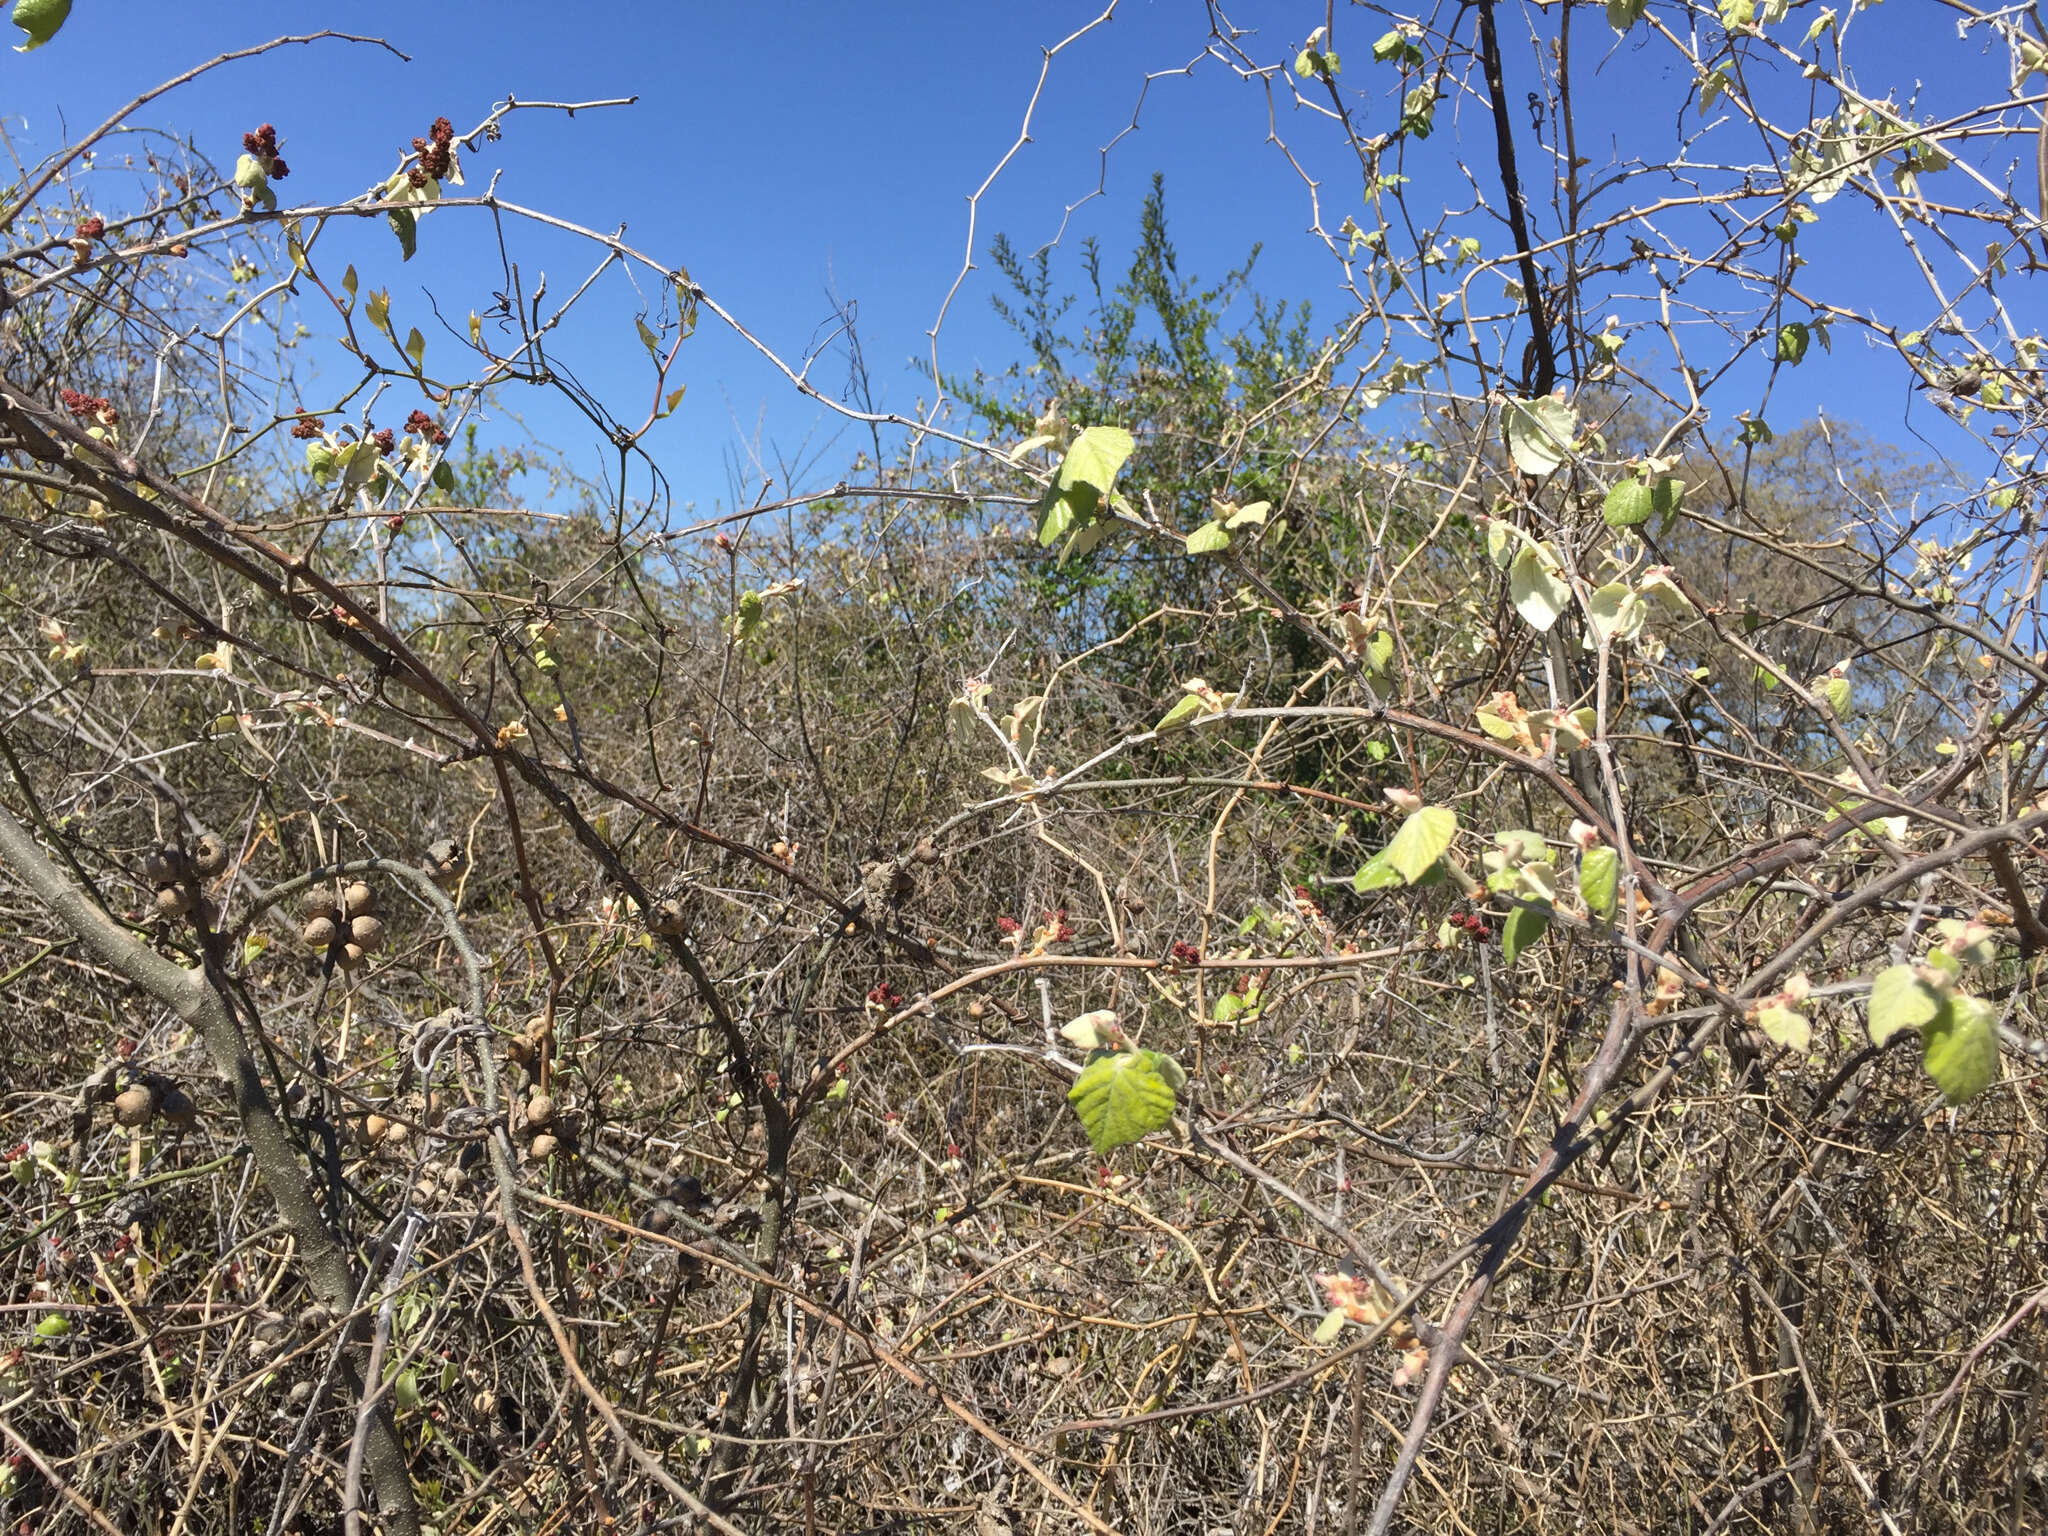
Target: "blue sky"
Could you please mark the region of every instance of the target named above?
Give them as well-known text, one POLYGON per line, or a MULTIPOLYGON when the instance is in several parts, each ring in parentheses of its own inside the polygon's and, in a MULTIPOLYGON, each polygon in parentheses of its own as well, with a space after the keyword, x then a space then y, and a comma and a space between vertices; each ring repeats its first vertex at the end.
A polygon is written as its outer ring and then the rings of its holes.
MULTIPOLYGON (((139 120, 187 131, 228 164, 246 127, 274 121, 293 167, 292 197, 346 197, 372 184, 438 112, 465 129, 508 92, 527 100, 640 96, 633 108, 577 116, 523 113, 469 167, 473 184, 498 171, 502 195, 607 230, 689 271, 716 298, 792 361, 829 329, 833 295, 853 301, 878 403, 909 412, 928 389, 911 367, 965 254, 967 197, 1013 142, 1038 75, 1041 49, 1097 13, 1099 5, 986 3, 494 5, 270 4, 258 20, 245 6, 78 0, 65 32, 35 55, 0 54, 0 107, 23 144, 44 149, 157 80, 227 48, 334 24, 387 38, 413 61, 336 41, 229 67, 144 112, 139 120)), ((1302 183, 1269 143, 1265 95, 1208 60, 1192 76, 1154 79, 1139 126, 1109 157, 1105 192, 1073 215, 1066 243, 1096 233, 1114 261, 1133 243, 1137 205, 1153 171, 1164 171, 1183 269, 1214 277, 1261 240, 1260 290, 1314 303, 1325 323, 1341 316, 1335 265, 1308 234, 1302 183)), ((1037 111, 1036 135, 983 202, 978 247, 1000 230, 1030 249, 1102 178, 1101 147, 1129 123, 1145 74, 1185 66, 1206 43, 1206 13, 1195 0, 1124 0, 1113 19, 1056 60, 1037 111)), ((707 510, 727 497, 751 439, 828 477, 865 439, 822 420, 737 339, 708 321, 684 353, 685 404, 647 438, 679 500, 707 510)), ((457 327, 501 285, 483 219, 453 212, 425 223, 420 259, 402 268, 382 223, 332 231, 322 262, 356 261, 368 286, 389 285, 395 321, 436 336, 428 295, 457 327)), ((1923 64, 1957 71, 1929 92, 1973 100, 2000 93, 2002 64, 1955 48, 1952 18, 1920 0, 1895 0, 1858 24, 1883 30, 1872 58, 1911 86, 1923 64)), ((648 367, 631 325, 636 296, 614 281, 556 356, 599 394, 621 405, 647 397, 648 367)), ((1826 399, 1832 412, 1891 430, 1907 399, 1896 377, 1817 352, 1771 407, 1780 422, 1826 399)), ((952 305, 939 355, 947 370, 1007 364, 1016 353, 987 306, 994 274, 984 265, 952 305)), ((1669 63, 1634 64, 1624 47, 1587 79, 1587 121, 1627 132, 1637 86, 1675 99, 1669 63)), ((1327 223, 1334 229, 1358 176, 1326 129, 1296 112, 1277 126, 1325 185, 1327 223)), ((1235 16, 1259 57, 1290 57, 1323 5, 1246 4, 1235 16)), ((589 249, 525 231, 514 236, 527 282, 542 269, 559 297, 593 265, 589 249)), ((534 431, 586 460, 596 433, 558 405, 527 401, 534 431)), ((1361 78, 1380 17, 1340 13, 1348 76, 1361 78)), ((1906 312, 1922 299, 1874 264, 1869 292, 1906 312)), ((1847 221, 1828 221, 1813 249, 1851 250, 1861 237, 1847 221)), ((844 363, 827 357, 812 376, 830 394, 844 382, 844 363)))

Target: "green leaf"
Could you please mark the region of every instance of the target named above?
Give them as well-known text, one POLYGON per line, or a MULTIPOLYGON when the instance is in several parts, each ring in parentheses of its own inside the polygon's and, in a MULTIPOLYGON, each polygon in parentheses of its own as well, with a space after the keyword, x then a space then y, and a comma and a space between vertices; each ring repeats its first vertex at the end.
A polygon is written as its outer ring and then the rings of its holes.
POLYGON ((1375 676, 1387 676, 1395 651, 1394 639, 1390 632, 1383 629, 1375 633, 1369 640, 1362 658, 1369 673, 1375 676))
POLYGON ((1548 395, 1536 400, 1509 399, 1505 406, 1508 445, 1516 467, 1525 474, 1540 478, 1556 470, 1569 457, 1569 445, 1577 435, 1577 420, 1569 403, 1548 395))
POLYGON ((1872 1044, 1882 1046, 1900 1030, 1925 1028, 1939 1016, 1944 1005, 1942 996, 1938 989, 1922 978, 1915 966, 1903 964, 1886 968, 1873 979, 1868 1008, 1867 1030, 1872 1044))
POLYGON ((16 51, 27 53, 50 41, 63 25, 70 12, 72 0, 17 0, 12 12, 12 21, 27 34, 27 41, 17 46, 16 51))
POLYGON ((1135 1142, 1170 1123, 1176 1104, 1176 1094, 1168 1067, 1179 1068, 1166 1057, 1148 1049, 1098 1057, 1085 1067, 1068 1096, 1098 1155, 1135 1142))
POLYGON ((1809 326, 1800 322, 1791 322, 1780 327, 1777 333, 1776 356, 1778 361, 1797 365, 1803 360, 1808 348, 1810 337, 1809 326))
POLYGON ((660 343, 659 337, 646 323, 644 319, 636 316, 635 323, 641 341, 651 358, 659 359, 660 343))
POLYGON ((392 1384, 392 1396, 395 1407, 402 1412, 418 1410, 421 1406, 422 1400, 415 1374, 411 1369, 399 1372, 392 1384))
POLYGON ((1409 884, 1415 884, 1449 849, 1457 831, 1457 817, 1453 808, 1442 806, 1423 806, 1407 816, 1385 851, 1390 866, 1409 884))
POLYGON ((1588 606, 1588 624, 1596 643, 1608 643, 1616 639, 1631 640, 1640 635, 1646 618, 1647 608, 1625 582, 1612 582, 1595 589, 1590 595, 1588 606))
POLYGON ((1037 536, 1040 547, 1049 547, 1067 535, 1075 524, 1076 510, 1071 500, 1056 490, 1050 490, 1042 502, 1042 514, 1037 536))
POLYGON ((1619 483, 1608 492, 1603 504, 1603 519, 1608 526, 1617 528, 1635 526, 1648 521, 1653 509, 1651 489, 1646 485, 1631 478, 1619 483))
POLYGON ((1404 884, 1402 877, 1389 860, 1389 850, 1383 849, 1376 853, 1355 873, 1352 883, 1355 892, 1361 894, 1376 890, 1404 884))
POLYGON ((1607 846, 1597 846, 1582 853, 1577 874, 1580 895, 1589 912, 1605 921, 1611 919, 1617 909, 1619 876, 1619 858, 1617 849, 1607 846))
POLYGON ((1501 932, 1502 957, 1505 964, 1512 965, 1524 950, 1542 938, 1549 926, 1549 916, 1531 907, 1517 906, 1510 913, 1504 923, 1501 932))
POLYGON ((734 639, 743 641, 749 637, 759 628, 765 613, 765 601, 760 591, 748 590, 741 594, 738 601, 738 611, 733 621, 732 632, 734 639))
POLYGON ((1205 702, 1200 696, 1190 693, 1176 702, 1160 720, 1154 728, 1156 732, 1162 733, 1185 727, 1204 712, 1205 702))
POLYGON ((387 335, 391 335, 389 319, 390 300, 388 290, 371 290, 366 301, 365 308, 366 317, 374 328, 387 335))
POLYGON ((1191 555, 1200 555, 1219 552, 1227 548, 1231 542, 1231 536, 1221 522, 1208 522, 1188 535, 1185 540, 1187 553, 1191 555))
POLYGON ((1768 1006, 1760 1010, 1757 1019, 1758 1028, 1774 1043, 1801 1054, 1807 1053, 1811 1045, 1811 1027, 1806 1017, 1793 1008, 1780 1003, 1768 1006))
POLYGON ((1135 448, 1133 436, 1121 428, 1096 426, 1087 428, 1078 435, 1063 461, 1057 481, 1058 490, 1065 492, 1082 485, 1090 487, 1101 497, 1108 496, 1119 470, 1135 448))
POLYGON ((405 352, 412 362, 416 373, 422 371, 426 344, 425 339, 417 327, 411 327, 405 346, 405 352))
POLYGON ((409 208, 388 209, 386 216, 388 224, 399 243, 403 262, 411 260, 417 251, 417 217, 409 208))
POLYGON ((36 1337, 43 1339, 53 1339, 68 1336, 73 1330, 73 1324, 68 1316, 60 1313, 46 1316, 39 1321, 34 1329, 36 1337))
POLYGON ((1960 994, 1953 996, 1934 1021, 1923 1030, 1923 1065, 1951 1105, 1959 1105, 1976 1096, 1998 1079, 2000 1071, 1996 1025, 1999 1011, 1987 1001, 1960 994))
POLYGON ((1610 24, 1616 31, 1626 33, 1645 12, 1648 0, 1607 0, 1607 16, 1610 24))
POLYGON ((1536 630, 1547 633, 1570 602, 1570 588, 1559 573, 1558 564, 1545 547, 1531 544, 1521 549, 1510 568, 1510 594, 1518 613, 1536 630))

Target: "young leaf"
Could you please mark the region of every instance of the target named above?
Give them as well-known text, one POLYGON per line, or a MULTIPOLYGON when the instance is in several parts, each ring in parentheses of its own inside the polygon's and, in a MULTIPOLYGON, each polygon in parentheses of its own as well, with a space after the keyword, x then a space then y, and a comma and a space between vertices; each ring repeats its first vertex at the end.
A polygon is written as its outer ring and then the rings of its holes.
POLYGON ((1774 1043, 1804 1055, 1811 1047, 1811 1028, 1808 1020, 1794 1008, 1778 1003, 1762 1008, 1757 1017, 1758 1028, 1774 1043))
POLYGON ((1119 470, 1135 448, 1134 439, 1130 433, 1120 428, 1097 426, 1085 429, 1078 435, 1063 461, 1057 482, 1058 489, 1065 492, 1079 485, 1089 486, 1101 497, 1108 496, 1119 470))
POLYGON ((1401 875, 1395 870, 1388 857, 1389 850, 1383 849, 1376 853, 1355 873, 1352 883, 1355 892, 1361 894, 1380 889, 1401 885, 1403 881, 1401 875))
POLYGON ((1923 1030, 1923 1065, 1951 1105, 1961 1105, 1998 1080, 2000 1068, 1996 1027, 1998 1010, 1988 1002, 1964 994, 1953 995, 1936 1019, 1923 1030))
POLYGON ((1442 806, 1423 806, 1406 817, 1385 852, 1389 865, 1409 884, 1415 884, 1449 849, 1457 829, 1457 817, 1453 808, 1442 806))
POLYGON ((1171 1059, 1147 1049, 1098 1057, 1083 1070, 1068 1096, 1098 1155, 1135 1142, 1170 1123, 1176 1104, 1175 1088, 1165 1066, 1171 1059))
POLYGON ((1193 532, 1187 535, 1185 540, 1187 553, 1191 555, 1200 555, 1222 551, 1230 545, 1231 537, 1222 523, 1212 521, 1203 525, 1193 532))
POLYGON ((1502 926, 1501 935, 1502 958, 1505 964, 1513 965, 1521 952, 1542 938, 1550 923, 1547 915, 1531 907, 1517 906, 1512 910, 1502 926))
POLYGON ((411 327, 409 331, 405 347, 406 354, 412 362, 416 373, 422 371, 426 344, 425 339, 417 327, 411 327))
POLYGON ((1618 32, 1626 33, 1645 12, 1648 0, 1607 0, 1607 16, 1611 27, 1618 32))
POLYGON ((387 223, 400 244, 402 261, 410 261, 416 253, 417 245, 417 216, 409 209, 397 208, 386 211, 387 223))
POLYGON ((365 308, 366 316, 373 327, 387 335, 391 334, 389 320, 390 301, 388 290, 379 289, 371 291, 366 301, 365 308))
POLYGON ((732 634, 734 639, 744 641, 759 628, 765 613, 765 602, 761 592, 749 590, 740 594, 737 612, 732 623, 732 634))
POLYGON ((1060 1028, 1061 1036, 1085 1051, 1112 1048, 1123 1040, 1114 1010, 1102 1009, 1080 1015, 1060 1028))
POLYGON ((1570 602, 1570 588, 1558 572, 1555 562, 1544 548, 1532 544, 1521 549, 1510 568, 1510 594, 1518 613, 1536 630, 1547 633, 1570 602))
POLYGON ((72 0, 17 0, 12 12, 12 22, 26 34, 27 41, 17 46, 16 51, 25 52, 31 51, 50 41, 65 22, 71 9, 72 0))
POLYGON ((1612 919, 1617 907, 1619 876, 1619 855, 1614 847, 1596 846, 1581 853, 1578 874, 1579 894, 1591 914, 1604 920, 1612 919))
POLYGON ((1921 977, 1916 966, 1902 964, 1886 968, 1873 979, 1868 1008, 1867 1031, 1873 1044, 1881 1046, 1894 1034, 1903 1029, 1921 1029, 1932 1023, 1942 1011, 1943 1000, 1939 991, 1921 977))
POLYGON ((1569 445, 1577 434, 1577 422, 1572 408, 1563 400, 1547 396, 1534 400, 1510 400, 1506 402, 1506 426, 1509 448, 1516 467, 1525 474, 1540 478, 1556 470, 1569 456, 1569 445))
POLYGON ((644 319, 636 317, 635 322, 640 341, 651 357, 659 360, 660 341, 658 336, 646 323, 644 319))
POLYGON ((1603 519, 1608 526, 1618 528, 1638 525, 1648 520, 1653 510, 1651 488, 1632 477, 1619 483, 1608 492, 1603 504, 1603 519))
POLYGON ((1155 732, 1162 733, 1183 728, 1204 712, 1205 702, 1196 694, 1187 694, 1175 703, 1154 727, 1155 732))

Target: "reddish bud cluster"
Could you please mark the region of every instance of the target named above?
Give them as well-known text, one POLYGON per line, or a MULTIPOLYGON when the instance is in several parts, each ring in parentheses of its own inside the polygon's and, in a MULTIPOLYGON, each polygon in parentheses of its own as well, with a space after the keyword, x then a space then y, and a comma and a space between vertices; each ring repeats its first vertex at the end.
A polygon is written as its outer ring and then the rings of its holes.
POLYGON ((879 1007, 890 1008, 899 1006, 903 1000, 900 994, 889 984, 885 982, 878 984, 867 993, 867 1001, 879 1007))
POLYGON ((1046 913, 1046 925, 1049 940, 1053 942, 1062 942, 1072 939, 1077 931, 1066 920, 1066 909, 1056 909, 1046 913))
POLYGON ((1202 958, 1200 948, 1186 941, 1177 941, 1171 946, 1170 957, 1176 963, 1190 965, 1199 964, 1202 958))
POLYGON ((1019 920, 1005 915, 997 918, 996 925, 999 932, 1006 937, 1013 936, 1021 932, 1022 925, 1019 920))
POLYGON ((395 446, 395 434, 390 428, 373 430, 369 435, 369 442, 374 445, 380 455, 389 454, 395 446))
POLYGON ((77 226, 76 237, 90 241, 104 238, 106 229, 104 220, 96 215, 84 221, 77 226))
POLYGON ((324 431, 325 425, 324 421, 317 417, 306 416, 299 419, 292 428, 290 434, 293 438, 302 440, 316 438, 324 431))
POLYGON ((448 118, 442 116, 436 118, 426 138, 414 137, 412 147, 419 157, 418 167, 408 175, 414 187, 423 186, 426 178, 440 179, 447 176, 452 166, 453 127, 448 118))
POLYGON ((60 399, 65 408, 76 415, 97 417, 105 423, 111 424, 116 415, 107 398, 89 395, 67 388, 60 391, 60 399))
POLYGON ((244 150, 262 164, 266 174, 272 179, 285 179, 290 175, 289 168, 280 155, 276 130, 272 124, 263 123, 253 132, 244 134, 242 140, 244 150))
POLYGON ((1475 940, 1482 943, 1490 941, 1493 936, 1493 931, 1483 918, 1475 913, 1460 913, 1451 915, 1448 920, 1451 926, 1462 929, 1475 940))
POLYGON ((411 435, 416 435, 437 446, 448 443, 448 435, 433 418, 423 410, 416 409, 407 417, 404 430, 411 435))

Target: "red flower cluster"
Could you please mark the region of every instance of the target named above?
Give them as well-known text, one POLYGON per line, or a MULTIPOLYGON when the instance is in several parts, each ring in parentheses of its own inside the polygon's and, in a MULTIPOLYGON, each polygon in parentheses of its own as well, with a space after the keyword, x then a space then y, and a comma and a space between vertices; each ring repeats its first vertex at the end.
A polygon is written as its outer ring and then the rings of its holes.
POLYGON ((409 434, 416 435, 437 446, 448 443, 448 435, 432 417, 423 410, 416 409, 407 417, 404 430, 409 434))
POLYGON ((1013 936, 1021 932, 1022 925, 1019 920, 1005 915, 997 918, 996 925, 999 932, 1006 937, 1013 936))
POLYGON ((890 984, 884 982, 878 984, 867 993, 867 1001, 879 1007, 892 1008, 899 1006, 903 1000, 901 996, 890 984))
POLYGON ((76 415, 98 417, 104 422, 111 424, 115 414, 108 400, 103 397, 89 395, 67 388, 60 391, 60 399, 65 408, 76 415))
POLYGON ((419 158, 417 166, 408 173, 408 179, 414 188, 423 187, 428 179, 440 179, 447 176, 452 166, 451 145, 455 135, 449 118, 442 116, 436 118, 426 138, 415 137, 411 144, 419 158))
POLYGON ((76 231, 76 238, 87 240, 98 240, 104 238, 106 228, 104 220, 96 215, 79 224, 76 231))
POLYGON ((318 417, 306 416, 300 418, 293 426, 290 434, 293 438, 304 440, 317 437, 324 431, 325 425, 324 421, 318 417))
POLYGON ((1170 953, 1172 960, 1177 963, 1191 965, 1200 963, 1202 957, 1200 949, 1194 945, 1185 941, 1176 941, 1172 946, 1170 953))
POLYGON ((386 428, 370 432, 368 440, 373 444, 380 455, 389 454, 395 446, 395 435, 391 429, 386 428))
POLYGON ((1464 929, 1476 942, 1486 943, 1492 939, 1493 931, 1481 916, 1475 913, 1453 913, 1448 920, 1453 927, 1464 929))
POLYGON ((1056 909, 1046 913, 1046 927, 1049 931, 1049 940, 1053 942, 1062 942, 1072 939, 1077 931, 1066 920, 1066 909, 1056 909))
POLYGON ((262 123, 253 133, 244 133, 242 141, 244 150, 262 164, 267 176, 274 180, 287 178, 290 174, 288 165, 280 155, 276 130, 272 124, 262 123))

